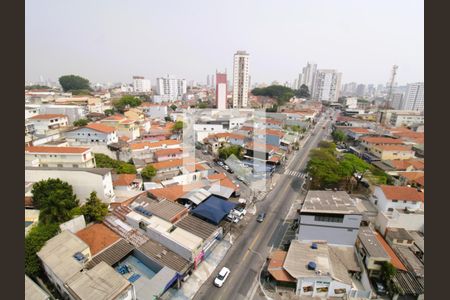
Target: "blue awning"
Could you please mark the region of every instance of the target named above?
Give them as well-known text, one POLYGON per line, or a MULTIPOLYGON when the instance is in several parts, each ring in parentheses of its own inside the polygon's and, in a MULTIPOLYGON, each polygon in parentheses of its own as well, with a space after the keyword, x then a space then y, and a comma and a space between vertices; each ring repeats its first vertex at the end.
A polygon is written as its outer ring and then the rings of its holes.
POLYGON ((237 204, 222 199, 216 196, 211 196, 194 209, 190 212, 195 215, 212 223, 216 225, 220 223, 220 222, 237 204))

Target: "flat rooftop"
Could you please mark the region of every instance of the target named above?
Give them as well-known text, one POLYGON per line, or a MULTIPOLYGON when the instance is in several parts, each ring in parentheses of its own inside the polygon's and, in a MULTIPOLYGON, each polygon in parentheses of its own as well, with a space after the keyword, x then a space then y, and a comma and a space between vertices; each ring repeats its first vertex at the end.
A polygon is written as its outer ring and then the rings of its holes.
POLYGON ((131 283, 114 270, 114 269, 104 262, 101 262, 92 269, 78 273, 67 282, 68 289, 72 294, 77 296, 80 299, 87 300, 110 299, 114 299, 124 291, 131 287, 131 283))
POLYGON ((57 277, 63 281, 67 280, 80 271, 83 267, 83 263, 79 261, 74 257, 75 253, 89 251, 89 246, 74 234, 67 230, 65 230, 49 240, 46 243, 37 254, 40 259, 54 272, 57 277))
POLYGON ((371 257, 390 259, 390 258, 389 254, 385 251, 383 247, 378 240, 376 236, 374 231, 368 227, 361 227, 358 234, 358 237, 366 250, 371 257))
POLYGON ((303 204, 301 211, 301 213, 320 213, 343 214, 361 214, 357 208, 354 202, 350 197, 347 192, 341 191, 309 191, 303 204))
POLYGON ((176 223, 175 224, 176 226, 185 230, 205 240, 209 238, 211 235, 215 233, 218 228, 218 227, 214 225, 192 215, 187 215, 181 219, 176 223))

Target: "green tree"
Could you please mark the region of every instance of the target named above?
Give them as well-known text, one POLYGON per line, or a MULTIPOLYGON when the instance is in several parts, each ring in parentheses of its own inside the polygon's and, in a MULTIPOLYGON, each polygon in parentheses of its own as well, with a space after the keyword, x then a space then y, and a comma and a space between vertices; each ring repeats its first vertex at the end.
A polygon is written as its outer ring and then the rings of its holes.
POLYGON ((177 107, 175 104, 173 104, 169 107, 174 111, 176 111, 177 107))
POLYGON ((287 87, 279 85, 272 85, 264 88, 256 88, 251 91, 252 94, 256 96, 265 96, 276 99, 277 101, 278 106, 280 106, 284 104, 288 101, 293 97, 295 96, 295 91, 287 87))
POLYGON ((108 116, 114 115, 116 112, 114 109, 106 109, 104 112, 105 115, 108 116))
POLYGON ((380 276, 390 295, 393 295, 399 291, 392 280, 395 276, 397 272, 397 269, 389 262, 383 262, 380 272, 381 274, 380 276))
POLYGON ((136 107, 142 104, 142 100, 137 97, 129 95, 126 95, 120 98, 120 99, 113 102, 113 105, 116 110, 123 113, 126 110, 131 107, 136 107))
POLYGON ((298 125, 294 125, 290 126, 290 129, 294 132, 299 132, 301 131, 301 127, 298 125))
POLYGON ((81 207, 81 211, 86 219, 87 222, 102 222, 108 213, 108 205, 104 203, 97 197, 97 194, 94 190, 90 195, 85 204, 81 207))
POLYGON ((63 199, 73 199, 73 201, 76 201, 76 198, 73 192, 72 186, 62 180, 58 179, 48 178, 50 179, 38 181, 34 184, 31 192, 33 196, 33 204, 37 209, 41 209, 47 205, 46 203, 49 198, 55 191, 59 191, 59 196, 63 199))
POLYGON ((185 126, 185 124, 181 121, 176 121, 173 126, 172 128, 172 132, 177 133, 183 132, 182 131, 185 126))
POLYGON ((309 87, 304 84, 302 84, 300 88, 301 89, 295 90, 295 95, 296 97, 309 99, 310 97, 310 93, 308 88, 309 87))
POLYGON ((151 179, 155 176, 157 172, 156 168, 152 165, 147 165, 146 168, 145 166, 141 172, 141 175, 144 180, 151 181, 151 179))
POLYGON ((230 156, 234 154, 238 159, 242 159, 243 155, 242 151, 242 147, 238 145, 231 145, 229 146, 223 147, 219 149, 219 156, 220 158, 225 160, 226 159, 230 156))
POLYGON ((310 160, 308 161, 306 169, 312 179, 311 186, 313 188, 327 188, 336 187, 342 179, 338 171, 339 169, 339 164, 332 148, 317 148, 310 151, 310 160))
POLYGON ((202 109, 204 109, 208 107, 208 104, 204 102, 200 102, 199 104, 198 102, 197 108, 202 109))
POLYGON ((25 90, 41 89, 51 89, 50 87, 45 85, 41 85, 37 84, 38 85, 33 85, 25 86, 25 90))
POLYGON ((63 190, 53 190, 50 194, 45 200, 41 202, 40 208, 39 221, 44 224, 59 223, 65 222, 71 219, 71 210, 79 205, 75 195, 72 195, 69 197, 66 196, 66 192, 63 190))
POLYGON ((58 233, 59 229, 59 224, 38 224, 37 226, 33 227, 25 238, 25 242, 24 246, 25 254, 25 273, 32 278, 37 276, 41 274, 42 270, 40 261, 36 254, 44 246, 46 241, 53 237, 58 233))
POLYGON ((98 153, 94 153, 95 158, 97 167, 100 168, 113 168, 117 174, 136 174, 137 172, 136 167, 133 165, 122 161, 116 160, 115 160, 104 154, 98 153))
POLYGON ((92 90, 90 86, 89 80, 79 76, 75 75, 64 75, 59 78, 59 82, 65 92, 70 91, 85 90, 90 91, 92 90))
POLYGON ((332 137, 334 141, 334 142, 338 143, 342 143, 342 142, 346 141, 346 137, 345 133, 341 130, 334 130, 332 133, 332 137))
POLYGON ((90 122, 88 120, 83 118, 84 119, 80 119, 73 122, 73 125, 78 127, 85 126, 90 122))

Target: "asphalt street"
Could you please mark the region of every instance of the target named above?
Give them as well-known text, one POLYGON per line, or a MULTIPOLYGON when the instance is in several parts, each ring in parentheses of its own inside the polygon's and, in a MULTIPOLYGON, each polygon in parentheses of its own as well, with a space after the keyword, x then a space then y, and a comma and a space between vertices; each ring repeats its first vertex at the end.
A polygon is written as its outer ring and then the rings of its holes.
MULTIPOLYGON (((258 287, 258 276, 264 263, 272 248, 278 246, 281 241, 284 232, 287 225, 285 219, 294 201, 299 197, 303 179, 286 174, 282 174, 276 185, 263 201, 257 203, 257 212, 266 212, 266 219, 261 223, 256 222, 256 216, 253 216, 248 225, 237 239, 223 260, 197 293, 193 299, 264 299, 258 287), (232 272, 222 288, 218 288, 213 285, 213 281, 216 274, 224 266, 228 267, 232 272)), ((291 170, 301 171, 305 168, 310 150, 314 148, 328 133, 328 128, 331 122, 329 118, 324 116, 315 127, 309 139, 301 149, 287 163, 285 167, 291 170)))

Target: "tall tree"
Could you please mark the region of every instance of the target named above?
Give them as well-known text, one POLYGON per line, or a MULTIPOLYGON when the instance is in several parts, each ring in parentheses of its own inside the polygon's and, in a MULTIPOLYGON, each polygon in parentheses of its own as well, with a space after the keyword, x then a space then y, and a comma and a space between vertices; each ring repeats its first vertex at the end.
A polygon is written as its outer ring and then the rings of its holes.
POLYGON ((345 141, 346 140, 346 136, 344 132, 341 130, 334 130, 332 133, 332 137, 335 143, 341 143, 345 141))
POLYGON ((65 222, 71 219, 71 210, 79 205, 75 195, 70 195, 68 198, 66 191, 62 190, 53 190, 45 200, 41 202, 40 207, 39 221, 45 224, 60 223, 65 222))
POLYGON ((301 89, 299 89, 295 91, 295 95, 296 97, 309 99, 311 95, 310 94, 308 86, 307 86, 304 84, 302 84, 300 88, 301 89))
POLYGON ((133 107, 136 107, 142 104, 142 101, 137 97, 129 95, 126 95, 120 98, 120 99, 113 102, 113 105, 116 110, 123 113, 126 110, 133 107))
POLYGON ((141 172, 141 175, 144 180, 148 180, 149 181, 155 176, 157 172, 156 168, 152 165, 147 165, 146 168, 145 166, 141 172))
POLYGON ((76 202, 76 198, 73 192, 73 187, 66 182, 62 181, 63 180, 52 178, 48 178, 50 179, 40 181, 35 183, 34 184, 31 192, 33 196, 33 204, 38 210, 45 206, 48 199, 55 191, 59 191, 61 198, 66 199, 71 199, 76 202))
POLYGON ((75 75, 64 75, 59 78, 59 82, 65 92, 69 91, 86 90, 90 91, 91 89, 90 85, 89 80, 79 76, 75 75))
POLYGON ((85 126, 90 122, 88 120, 83 118, 84 119, 80 119, 73 122, 73 125, 78 127, 85 126))
POLYGON ((98 222, 103 221, 106 216, 108 213, 108 206, 99 199, 96 192, 94 190, 90 195, 85 204, 81 207, 81 211, 88 222, 98 222))
POLYGON ((119 174, 135 174, 137 173, 136 168, 134 165, 121 161, 117 160, 115 160, 104 154, 100 153, 94 153, 95 158, 96 162, 96 166, 99 168, 112 168, 119 174))

